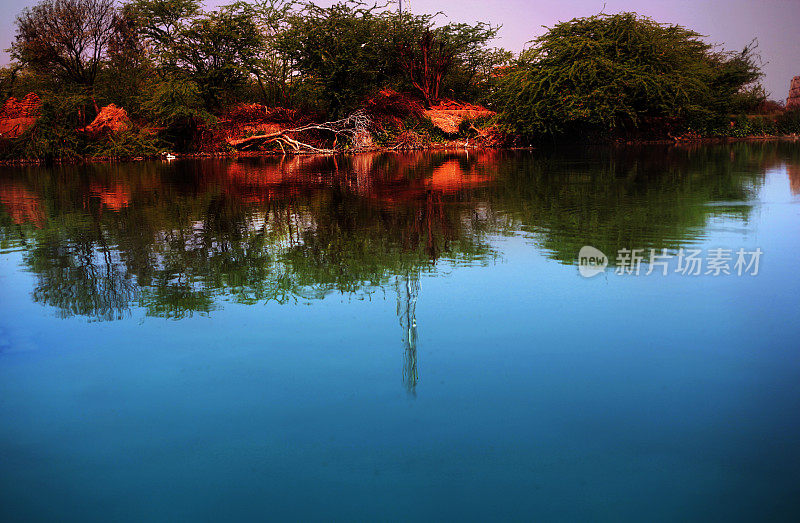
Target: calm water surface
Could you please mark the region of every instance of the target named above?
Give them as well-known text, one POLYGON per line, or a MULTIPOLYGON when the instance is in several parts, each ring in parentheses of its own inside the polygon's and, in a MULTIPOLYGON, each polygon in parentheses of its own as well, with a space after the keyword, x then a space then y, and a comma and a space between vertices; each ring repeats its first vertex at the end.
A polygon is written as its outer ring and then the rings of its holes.
POLYGON ((0 170, 0 517, 3 521, 370 520, 464 519, 655 520, 798 520, 800 507, 800 146, 796 142, 614 151, 393 154, 330 158, 260 159, 22 168, 0 170), (643 264, 639 275, 623 274, 615 256, 620 249, 668 250, 666 254, 720 248, 733 250, 729 274, 683 275, 672 258, 666 275, 643 264), (612 258, 604 273, 587 280, 579 275, 577 253, 584 244, 594 246, 612 258), (756 276, 733 269, 739 249, 763 251, 756 276))

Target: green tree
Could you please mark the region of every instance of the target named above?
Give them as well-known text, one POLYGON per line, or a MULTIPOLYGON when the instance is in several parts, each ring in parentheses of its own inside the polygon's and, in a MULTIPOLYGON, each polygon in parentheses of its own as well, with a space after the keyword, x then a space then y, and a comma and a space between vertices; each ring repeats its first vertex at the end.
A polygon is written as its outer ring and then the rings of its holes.
POLYGON ((147 94, 144 98, 142 104, 143 111, 156 123, 164 127, 166 136, 179 150, 187 150, 196 139, 199 132, 208 123, 214 120, 213 116, 206 110, 200 87, 191 79, 181 75, 170 75, 163 78, 154 80, 146 89, 147 94))
POLYGON ((311 3, 303 3, 287 17, 288 28, 277 39, 276 48, 291 60, 293 68, 303 75, 305 81, 314 83, 320 86, 324 104, 332 116, 341 116, 352 109, 368 95, 390 82, 396 75, 396 61, 392 59, 394 47, 390 39, 393 30, 385 13, 380 6, 367 6, 356 3, 340 3, 324 8, 311 3))
POLYGON ((196 0, 136 0, 125 7, 125 11, 138 28, 140 37, 148 44, 152 56, 162 76, 187 76, 198 86, 207 109, 219 109, 236 96, 237 89, 241 88, 258 69, 264 41, 257 22, 254 7, 244 2, 235 2, 210 12, 202 12, 196 0))
POLYGON ((174 49, 179 67, 188 73, 201 89, 208 108, 220 108, 230 99, 235 90, 242 87, 256 70, 262 47, 262 37, 254 20, 251 6, 243 2, 236 2, 194 18, 188 26, 180 32, 176 39, 174 49))
POLYGON ((148 43, 152 56, 160 66, 173 65, 177 58, 174 48, 175 43, 192 19, 200 14, 200 5, 199 0, 133 0, 122 6, 126 17, 136 29, 140 38, 148 43))
MULTIPOLYGON (((475 25, 460 23, 434 27, 432 16, 425 15, 419 16, 404 15, 398 18, 398 36, 399 62, 407 80, 422 95, 428 106, 439 99, 442 85, 446 85, 452 71, 460 71, 465 77, 466 85, 461 85, 461 90, 466 91, 486 61, 498 56, 487 53, 487 42, 495 37, 499 28, 480 22, 475 25)), ((459 84, 453 83, 450 88, 459 84)))
POLYGON ((669 118, 684 121, 700 120, 735 107, 734 99, 761 76, 752 45, 739 54, 716 51, 695 32, 677 25, 664 25, 631 12, 580 18, 558 24, 533 42, 532 46, 521 54, 511 70, 504 76, 494 100, 506 128, 529 139, 544 135, 585 132, 617 132, 636 128, 647 118, 669 118))
POLYGON ((500 29, 485 23, 473 24, 453 23, 440 26, 435 25, 435 15, 398 14, 382 5, 369 5, 358 2, 345 2, 325 8, 311 3, 303 3, 286 15, 286 29, 278 34, 276 49, 288 59, 304 81, 318 86, 325 106, 334 117, 342 116, 380 88, 389 87, 414 91, 430 105, 444 93, 457 98, 476 93, 474 85, 486 78, 480 74, 489 62, 502 56, 489 52, 488 43, 500 29))
POLYGON ((260 54, 254 62, 253 72, 258 84, 263 102, 269 105, 287 105, 289 101, 289 86, 292 72, 288 56, 276 47, 275 42, 288 26, 287 19, 293 7, 293 2, 289 0, 255 0, 252 6, 252 17, 259 30, 262 40, 260 54))

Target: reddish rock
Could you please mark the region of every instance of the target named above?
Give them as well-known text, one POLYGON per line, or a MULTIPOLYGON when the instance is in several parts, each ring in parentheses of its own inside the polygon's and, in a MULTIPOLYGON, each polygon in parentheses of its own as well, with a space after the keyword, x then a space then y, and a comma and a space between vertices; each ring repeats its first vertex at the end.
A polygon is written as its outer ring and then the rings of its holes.
POLYGON ((481 117, 487 117, 494 116, 496 113, 484 107, 477 105, 465 103, 461 103, 449 100, 442 100, 440 103, 430 109, 425 111, 425 115, 429 117, 435 126, 447 134, 458 134, 459 127, 463 120, 468 119, 472 120, 481 117))
POLYGON ((93 137, 108 134, 114 134, 132 129, 133 125, 124 108, 119 107, 114 104, 103 107, 95 119, 87 126, 80 130, 93 137))
POLYGON ((800 107, 800 76, 795 76, 792 80, 790 86, 790 90, 789 95, 787 99, 786 106, 787 109, 792 109, 800 107))
POLYGON ((15 138, 20 136, 34 125, 40 116, 42 103, 39 97, 34 93, 29 93, 20 101, 13 97, 8 99, 0 110, 0 137, 5 138, 15 138))

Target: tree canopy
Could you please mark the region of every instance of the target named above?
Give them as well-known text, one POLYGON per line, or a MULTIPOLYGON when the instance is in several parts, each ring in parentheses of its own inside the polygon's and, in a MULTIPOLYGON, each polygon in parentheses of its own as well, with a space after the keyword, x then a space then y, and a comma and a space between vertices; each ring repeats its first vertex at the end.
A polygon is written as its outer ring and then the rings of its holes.
POLYGON ((16 19, 17 33, 10 50, 12 58, 36 72, 47 75, 53 74, 61 80, 89 88, 93 87, 98 74, 107 55, 108 45, 114 33, 116 13, 113 0, 46 0, 30 8, 25 9, 16 19))
POLYGON ((277 48, 287 56, 298 71, 321 88, 321 95, 334 114, 339 114, 385 86, 413 90, 429 104, 436 102, 448 87, 447 96, 458 98, 467 95, 475 80, 484 78, 477 73, 496 64, 492 61, 506 57, 503 53, 490 52, 489 43, 500 29, 481 22, 475 24, 453 23, 437 25, 437 15, 397 13, 385 6, 356 3, 339 3, 327 8, 304 2, 287 19, 287 29, 279 36, 277 48))
POLYGON ((761 76, 752 44, 736 54, 719 51, 703 40, 700 34, 678 25, 661 24, 632 12, 610 15, 603 14, 559 23, 533 42, 520 56, 502 80, 495 99, 505 125, 515 132, 527 137, 594 130, 607 132, 634 128, 650 117, 696 120, 714 114, 724 114, 736 108, 737 98, 761 76))

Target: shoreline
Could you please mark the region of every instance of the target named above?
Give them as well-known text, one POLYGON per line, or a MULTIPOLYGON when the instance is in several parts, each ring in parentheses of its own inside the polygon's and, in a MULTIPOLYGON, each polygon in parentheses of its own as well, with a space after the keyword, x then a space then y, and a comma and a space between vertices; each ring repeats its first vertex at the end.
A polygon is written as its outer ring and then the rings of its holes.
MULTIPOLYGON (((456 144, 451 142, 447 144, 440 144, 423 147, 411 148, 374 147, 359 150, 305 151, 286 153, 279 151, 240 151, 183 153, 165 152, 157 155, 133 157, 85 157, 70 159, 47 160, 39 159, 24 159, 0 160, 0 167, 16 167, 46 165, 50 164, 69 165, 85 163, 130 163, 159 160, 166 161, 193 159, 269 158, 276 157, 353 155, 371 153, 397 153, 451 151, 470 151, 493 150, 505 151, 526 150, 537 150, 539 146, 500 147, 482 145, 456 144), (176 158, 168 160, 164 158, 168 153, 176 158)), ((705 137, 684 140, 676 139, 642 140, 615 140, 604 142, 584 143, 588 146, 603 145, 613 147, 629 147, 653 145, 669 145, 678 146, 723 144, 728 143, 784 141, 795 142, 800 140, 800 135, 754 135, 742 137, 705 137)))

